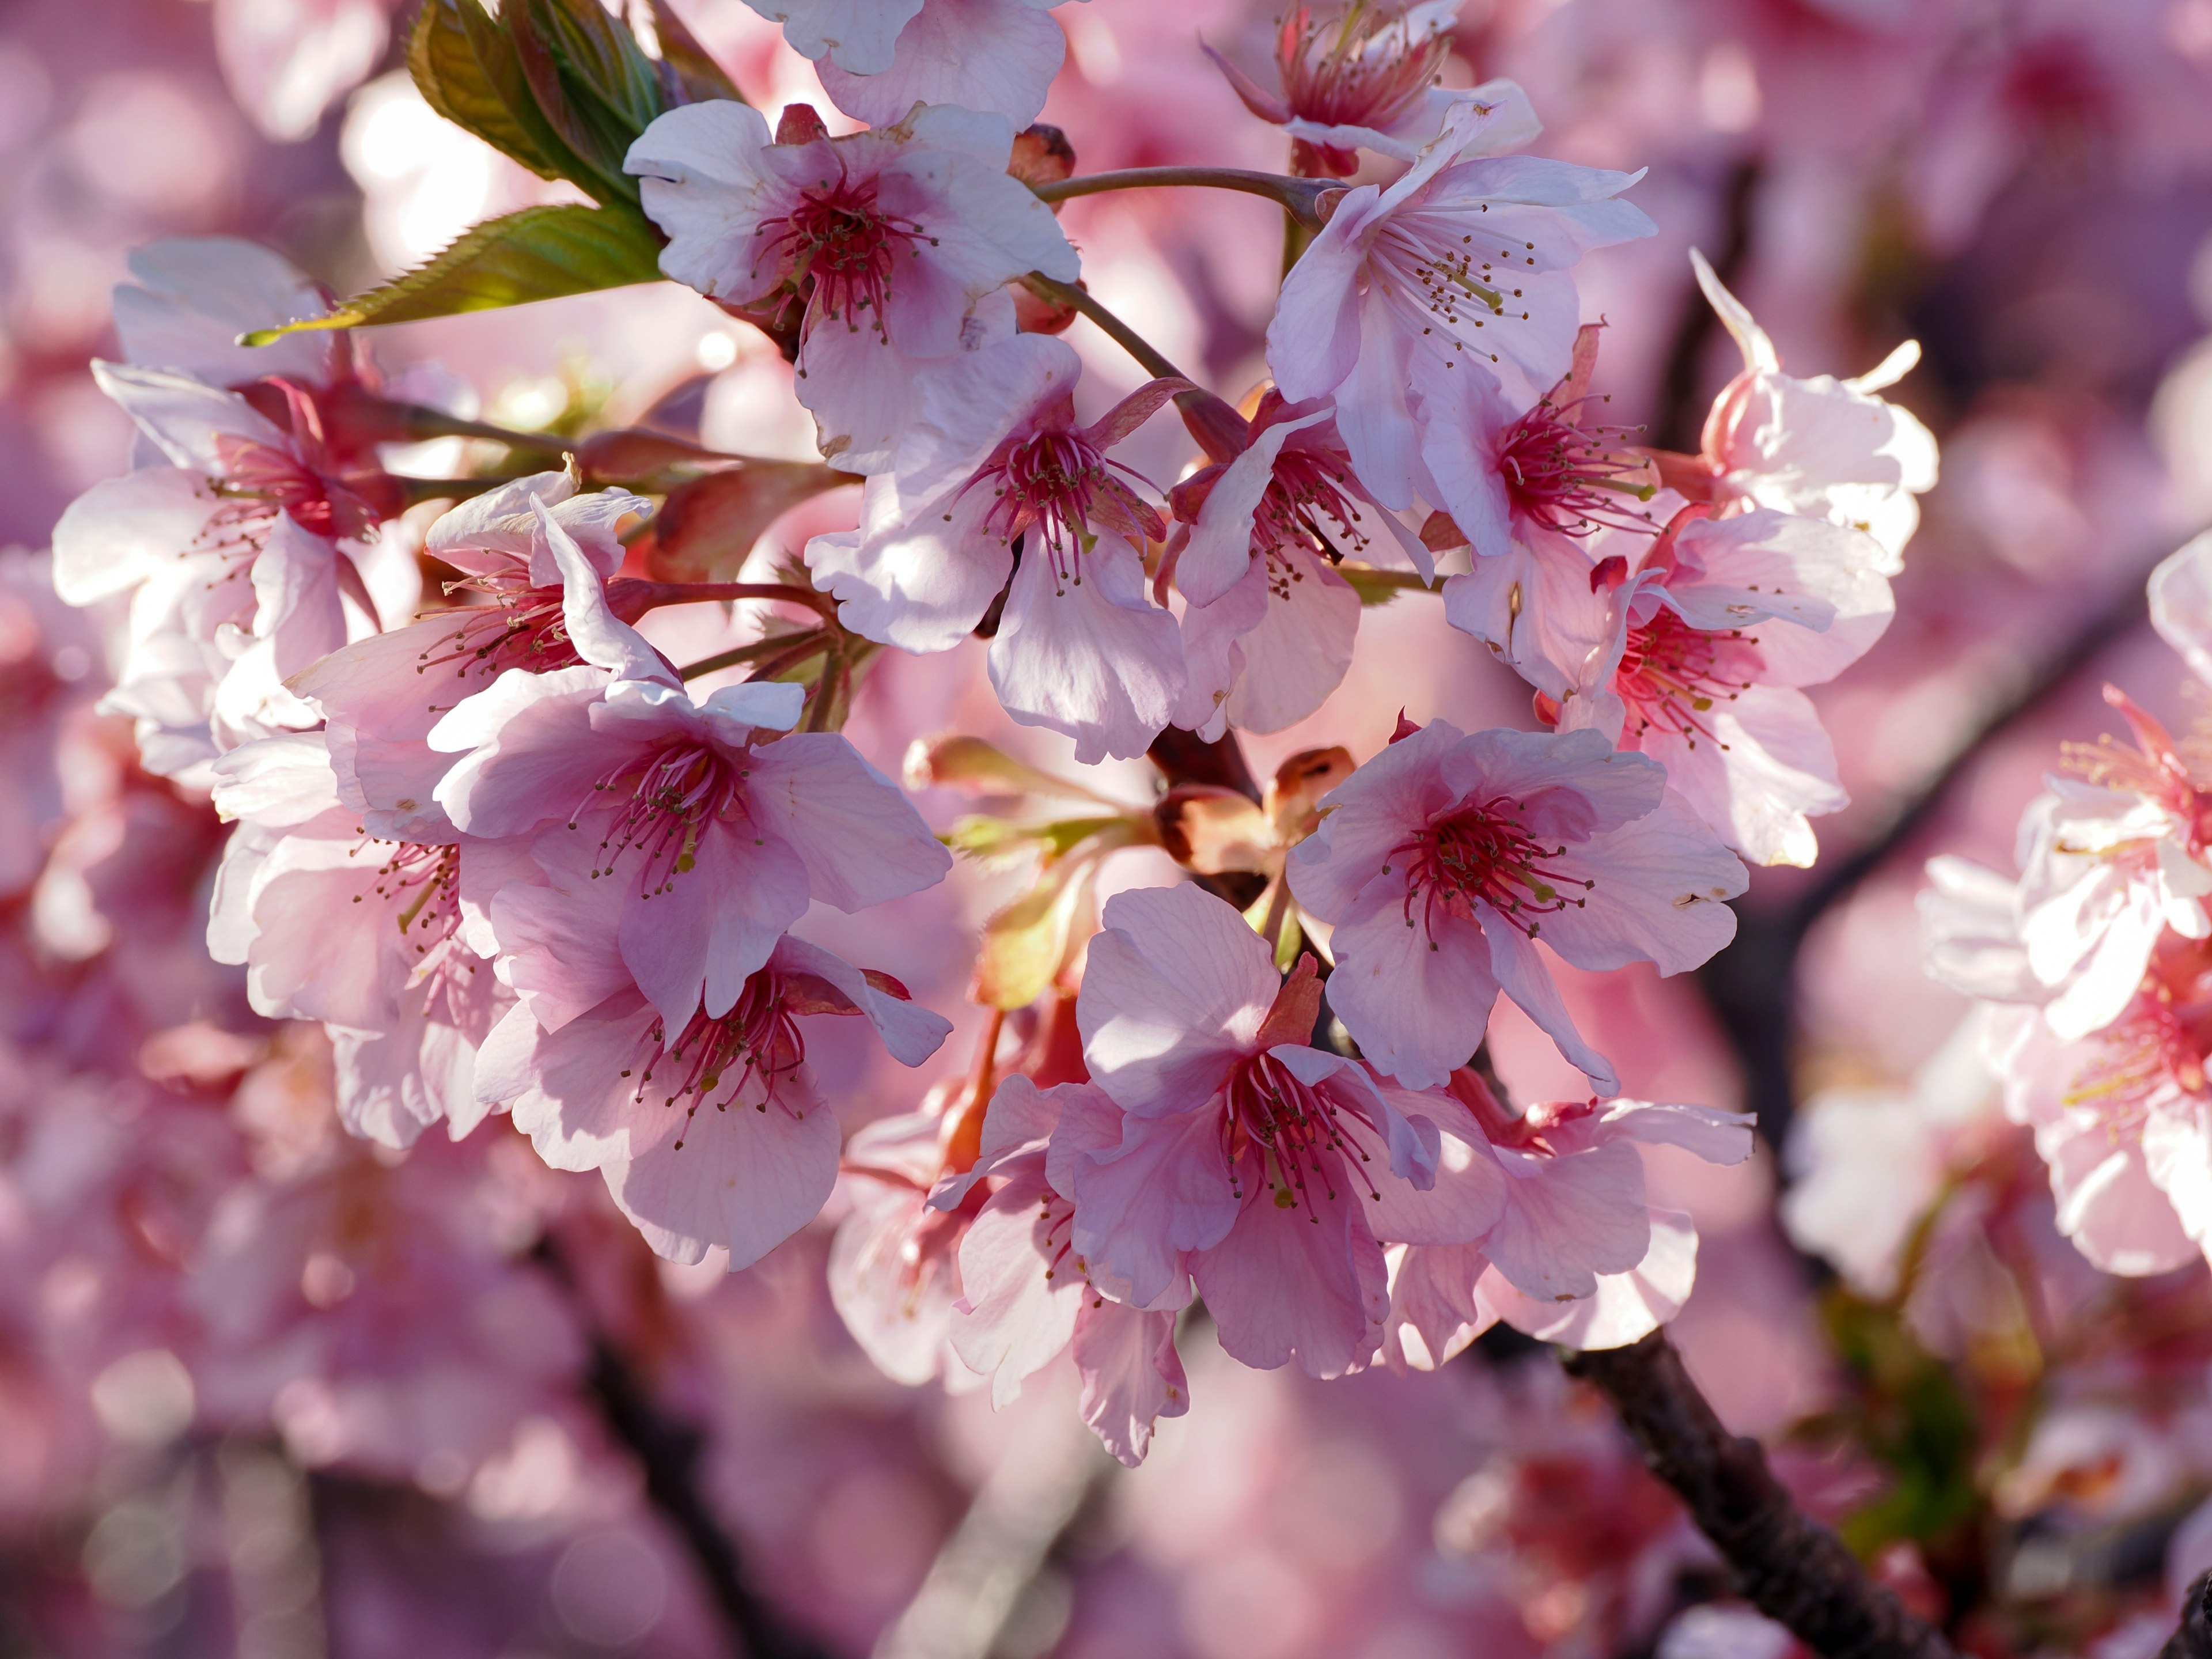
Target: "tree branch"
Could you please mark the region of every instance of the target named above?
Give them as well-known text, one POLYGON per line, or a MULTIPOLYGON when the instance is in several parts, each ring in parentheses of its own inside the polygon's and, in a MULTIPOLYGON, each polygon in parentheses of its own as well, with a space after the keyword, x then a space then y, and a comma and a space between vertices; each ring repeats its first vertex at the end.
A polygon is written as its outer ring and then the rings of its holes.
POLYGON ((747 1584, 735 1540, 713 1510, 699 1484, 697 1467, 706 1440, 699 1430, 662 1412, 624 1355, 597 1328, 566 1262, 550 1239, 542 1239, 532 1254, 568 1296, 590 1344, 591 1361, 584 1385, 614 1440, 635 1455, 643 1475, 648 1499, 681 1540, 738 1644, 741 1659, 831 1659, 827 1649, 792 1630, 747 1584))
POLYGON ((1676 1491, 1698 1526, 1726 1559, 1744 1596, 1765 1614, 1785 1626, 1826 1659, 1953 1659, 1953 1650, 1940 1632, 1905 1610, 1892 1592, 1875 1583, 1834 1534, 1802 1514, 1773 1476, 1756 1440, 1729 1435, 1662 1331, 1626 1348, 1562 1354, 1563 1367, 1605 1393, 1655 1474, 1676 1491))
POLYGON ((2200 1576, 2190 1585, 2185 1597, 2183 1613, 2174 1633, 2160 1650, 2160 1659, 2212 1659, 2212 1571, 2200 1576))

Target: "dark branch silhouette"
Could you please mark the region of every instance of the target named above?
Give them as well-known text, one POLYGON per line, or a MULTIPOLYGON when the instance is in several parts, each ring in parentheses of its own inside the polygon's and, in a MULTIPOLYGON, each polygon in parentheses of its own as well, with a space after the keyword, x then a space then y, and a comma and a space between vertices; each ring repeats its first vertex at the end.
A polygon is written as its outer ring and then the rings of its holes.
POLYGON ((793 1629, 748 1585, 735 1540, 715 1513, 700 1486, 698 1465, 707 1438, 699 1429, 662 1411, 623 1352, 593 1323, 567 1264, 550 1239, 542 1240, 532 1255, 568 1296, 590 1343, 591 1359, 584 1386, 613 1438, 638 1460, 649 1500, 682 1541, 737 1644, 733 1650, 742 1659, 834 1659, 829 1650, 793 1629))
POLYGON ((2183 1611, 2177 1630, 2160 1650, 2160 1659, 2212 1659, 2212 1571, 2193 1580, 2185 1596, 2183 1611))
POLYGON ((1605 1393, 1652 1471, 1680 1496, 1698 1527, 1721 1552, 1745 1598, 1826 1659, 1953 1659, 1953 1650, 1941 1633, 1907 1611, 1892 1592, 1874 1583, 1836 1534, 1802 1515, 1772 1474, 1757 1441, 1729 1434, 1662 1331, 1628 1347, 1562 1355, 1564 1368, 1605 1393))

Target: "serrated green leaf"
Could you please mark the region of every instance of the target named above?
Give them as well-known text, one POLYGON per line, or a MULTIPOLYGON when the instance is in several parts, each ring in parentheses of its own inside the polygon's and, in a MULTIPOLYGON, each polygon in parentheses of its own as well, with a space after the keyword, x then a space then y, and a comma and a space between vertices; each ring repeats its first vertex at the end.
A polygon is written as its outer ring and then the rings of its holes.
POLYGON ((407 62, 416 88, 434 110, 539 175, 548 179, 571 177, 585 170, 538 112, 512 43, 477 0, 425 0, 409 36, 407 62))
POLYGON ((241 336, 243 344, 263 345, 297 331, 381 325, 430 319, 657 280, 659 243, 650 226, 639 214, 617 208, 592 209, 576 204, 534 207, 477 226, 417 270, 342 303, 327 316, 291 322, 241 336))
POLYGON ((623 161, 632 143, 672 102, 654 66, 628 28, 617 22, 596 0, 510 0, 501 18, 537 108, 591 176, 576 179, 600 199, 637 200, 639 185, 623 172, 623 161))

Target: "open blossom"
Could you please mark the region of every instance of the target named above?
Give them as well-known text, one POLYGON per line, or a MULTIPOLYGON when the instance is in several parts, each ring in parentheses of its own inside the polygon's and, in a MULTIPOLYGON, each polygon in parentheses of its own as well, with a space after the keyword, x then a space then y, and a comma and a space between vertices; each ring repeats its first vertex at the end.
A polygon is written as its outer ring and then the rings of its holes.
POLYGON ((1377 500, 1394 509, 1439 504, 1423 457, 1425 427, 1472 418, 1453 381, 1463 376, 1490 376, 1512 410, 1524 409, 1568 372, 1580 320, 1571 269, 1588 250, 1652 234, 1642 211, 1615 198, 1639 176, 1493 152, 1525 142, 1534 128, 1519 89, 1504 82, 1497 100, 1455 105, 1442 133, 1404 175, 1388 186, 1362 185, 1339 198, 1328 222, 1286 277, 1268 335, 1268 365, 1284 397, 1297 401, 1334 394, 1339 427, 1361 481, 1377 500))
POLYGON ((1068 1114, 1115 1111, 1103 1092, 1074 1083, 1042 1089, 1018 1075, 1002 1083, 990 1103, 976 1164, 967 1176, 945 1183, 932 1203, 953 1203, 988 1192, 959 1243, 963 1295, 955 1311, 951 1340, 966 1365, 990 1380, 994 1407, 1018 1397, 1023 1380, 1067 1349, 1082 1382, 1081 1413, 1115 1458, 1132 1468, 1143 1461, 1158 1418, 1187 1413, 1189 1388, 1174 1340, 1178 1306, 1189 1295, 1187 1284, 1170 1304, 1140 1309, 1127 1304, 1127 1289, 1102 1270, 1097 1273, 1073 1244, 1075 1163, 1053 1149, 1055 1136, 1068 1114))
POLYGON ((574 471, 529 475, 458 505, 430 525, 423 550, 464 574, 453 587, 478 600, 354 641, 294 677, 289 689, 323 714, 342 797, 371 833, 433 839, 450 826, 434 794, 455 756, 429 749, 427 737, 444 714, 511 668, 547 672, 583 661, 568 627, 568 581, 605 586, 605 605, 616 617, 633 622, 657 592, 654 583, 612 579, 625 554, 617 532, 626 520, 651 510, 646 500, 620 489, 580 494, 574 471), (566 540, 557 551, 551 535, 556 529, 566 540))
POLYGON ((1537 588, 1557 610, 1546 630, 1522 629, 1510 583, 1519 562, 1478 560, 1474 572, 1447 585, 1447 616, 1487 641, 1549 696, 1561 684, 1565 693, 1540 705, 1562 730, 1591 729, 1664 763, 1669 783, 1732 848, 1761 864, 1812 864, 1818 847, 1808 817, 1836 811, 1846 804, 1828 736, 1801 687, 1826 682, 1863 654, 1884 633, 1895 610, 1881 548, 1862 532, 1761 508, 1721 520, 1690 506, 1656 539, 1622 535, 1590 550, 1603 555, 1594 568, 1582 551, 1552 544, 1528 557, 1564 567, 1538 579, 1537 588))
MULTIPOLYGON (((951 862, 906 799, 839 734, 792 732, 804 693, 797 685, 751 683, 725 688, 695 703, 659 656, 583 584, 571 585, 570 634, 587 665, 541 675, 513 669, 446 716, 430 735, 431 745, 463 756, 439 784, 436 799, 459 831, 483 840, 533 836, 530 854, 550 885, 520 879, 492 897, 503 976, 520 991, 566 983, 579 896, 603 879, 622 899, 615 935, 621 960, 672 1029, 682 1031, 702 1005, 709 1018, 726 1014, 781 937, 816 898, 850 912, 920 890, 940 879, 951 862)), ((550 536, 574 548, 539 507, 550 536)))
MULTIPOLYGON (((1486 376, 1453 377, 1438 399, 1423 403, 1422 458, 1437 509, 1480 562, 1503 559, 1522 550, 1563 552, 1607 527, 1656 532, 1659 525, 1643 507, 1656 492, 1652 465, 1627 448, 1628 431, 1590 418, 1601 402, 1589 392, 1602 326, 1587 324, 1576 332, 1570 368, 1534 405, 1522 410, 1486 376)), ((1439 546, 1442 525, 1424 531, 1439 546)))
POLYGON ((1389 1194, 1404 1205, 1433 1185, 1438 1132, 1426 1119, 1402 1115, 1357 1063, 1310 1046, 1321 999, 1310 958, 1285 981, 1263 941, 1224 902, 1193 887, 1125 891, 1104 907, 1105 930, 1092 943, 1078 1009, 1093 1088, 1065 1093, 1053 1151, 1074 1166, 1056 1188, 1072 1193, 1074 1211, 1065 1243, 1096 1282, 1104 1274, 1119 1298, 1140 1310, 1178 1305, 1193 1280, 1217 1322, 1223 1348, 1246 1364, 1269 1369, 1296 1358, 1310 1374, 1330 1377, 1364 1365, 1378 1343, 1388 1294, 1382 1249, 1367 1212, 1389 1194))
POLYGON ((2208 799, 2175 742, 2153 718, 2109 686, 2106 696, 2133 726, 2138 746, 2133 752, 2111 741, 2076 747, 2069 760, 2079 776, 2055 776, 2022 817, 2017 855, 2021 872, 2016 884, 1957 859, 1938 859, 1929 866, 1936 887, 1922 899, 1931 973, 1971 995, 2034 1004, 2061 1040, 2076 1039, 2110 1024, 2133 1001, 2163 933, 2199 940, 2212 934, 2204 898, 2212 893, 2212 868, 2207 866, 2208 799))
POLYGON ((1014 132, 1004 118, 945 105, 915 109, 897 125, 832 139, 787 111, 783 123, 796 142, 772 142, 764 117, 747 105, 721 99, 678 108, 659 118, 629 150, 625 167, 642 177, 643 206, 670 239, 660 258, 664 273, 728 306, 787 311, 799 321, 797 394, 817 420, 823 453, 845 469, 870 474, 886 466, 912 412, 912 374, 922 362, 969 350, 1012 331, 1012 304, 1003 285, 1032 270, 1073 282, 1079 265, 1048 208, 1006 173, 1014 132))
POLYGON ((858 7, 830 0, 748 0, 757 11, 784 24, 787 39, 794 49, 813 60, 824 90, 841 110, 874 127, 893 125, 918 103, 951 105, 1004 116, 1018 129, 1036 120, 1066 54, 1066 36, 1046 13, 1062 0, 864 0, 858 7))
POLYGON ((393 1147, 410 1145, 428 1124, 444 1119, 457 1139, 482 1120, 471 1083, 476 1050, 513 997, 462 939, 459 836, 449 831, 441 841, 390 840, 364 833, 358 813, 341 799, 323 732, 275 736, 234 748, 216 763, 216 805, 238 821, 218 872, 207 941, 215 960, 246 965, 250 1002, 264 1017, 322 1020, 335 1044, 338 1113, 351 1131, 393 1147))
POLYGON ((1474 1239, 1443 1239, 1420 1234, 1391 1253, 1391 1310, 1386 1354, 1394 1364, 1435 1369, 1500 1319, 1534 1337, 1583 1349, 1626 1346, 1670 1320, 1687 1299, 1694 1281, 1698 1237, 1687 1215, 1648 1204, 1638 1144, 1672 1144, 1718 1164, 1740 1164, 1753 1152, 1752 1118, 1702 1107, 1622 1100, 1536 1104, 1517 1117, 1505 1111, 1480 1076, 1461 1070, 1446 1091, 1401 1097, 1409 1108, 1419 1101, 1443 1133, 1437 1173, 1437 1190, 1471 1214, 1492 1218, 1474 1239))
POLYGON ((1619 1089, 1611 1065, 1577 1033, 1535 945, 1539 938, 1573 966, 1605 970, 1648 960, 1668 974, 1699 965, 1734 936, 1735 917, 1725 903, 1746 888, 1745 869, 1667 785, 1664 768, 1647 757, 1613 750, 1596 732, 1536 734, 1497 730, 1465 735, 1444 721, 1402 732, 1324 800, 1322 826, 1291 854, 1291 888, 1308 910, 1334 925, 1330 1003, 1370 1062, 1409 1088, 1439 1085, 1476 1050, 1500 990, 1526 1011, 1604 1095, 1619 1089))
POLYGON ((2004 1082, 2007 1115, 2032 1127, 2057 1200, 2057 1225, 2094 1265, 2109 1273, 2137 1275, 2166 1272, 2203 1255, 2212 1257, 2212 1087, 2206 1076, 2212 1055, 2212 946, 2169 931, 2158 943, 2136 994, 2115 1019, 2069 1041, 2033 1007, 1999 1007, 1990 1014, 1986 1052, 2004 1082))
POLYGON ((96 485, 70 506, 54 531, 57 590, 73 605, 132 592, 131 644, 115 705, 173 739, 149 751, 151 763, 172 772, 212 757, 228 734, 313 724, 313 714, 281 683, 347 641, 347 600, 365 624, 376 615, 354 559, 382 515, 372 501, 381 477, 341 471, 325 449, 315 404, 301 389, 277 381, 270 404, 287 422, 281 426, 245 397, 170 370, 100 362, 94 375, 167 460, 96 485))
POLYGON ((1209 447, 1210 462, 1175 487, 1169 497, 1177 521, 1166 550, 1176 585, 1189 603, 1182 623, 1188 679, 1175 720, 1211 740, 1229 726, 1263 732, 1281 730, 1315 711, 1340 682, 1350 664, 1358 620, 1359 598, 1331 567, 1346 556, 1411 567, 1431 577, 1434 560, 1419 538, 1370 495, 1355 476, 1327 399, 1292 405, 1270 387, 1249 422, 1218 402, 1192 428, 1209 447))
POLYGON ((607 945, 619 924, 620 899, 595 905, 580 896, 566 917, 580 943, 600 947, 575 953, 558 993, 527 994, 486 1040, 477 1073, 479 1098, 504 1103, 546 1162, 556 1169, 600 1170, 611 1195, 658 1254, 696 1263, 714 1246, 727 1249, 732 1271, 751 1265, 817 1214, 836 1182, 842 1133, 805 1059, 804 1018, 817 1015, 865 1016, 896 1060, 918 1065, 939 1048, 951 1027, 887 976, 858 969, 828 951, 785 935, 724 1008, 671 1020, 641 992, 607 945))
MULTIPOLYGON (((1358 0, 1343 13, 1320 22, 1305 4, 1294 8, 1279 22, 1276 54, 1280 94, 1267 92, 1210 46, 1205 48, 1251 113, 1285 130, 1293 140, 1292 168, 1299 176, 1342 178, 1357 173, 1363 147, 1400 161, 1413 161, 1420 146, 1435 137, 1453 102, 1503 97, 1504 83, 1494 82, 1469 93, 1445 92, 1435 84, 1450 54, 1457 8, 1449 0, 1424 0, 1401 11, 1358 0)), ((1535 136, 1532 119, 1526 137, 1535 136)))
POLYGON ((859 530, 813 538, 805 554, 817 584, 837 597, 844 625, 866 636, 918 652, 946 650, 969 635, 1004 592, 988 660, 993 687, 1013 719, 1073 736, 1079 762, 1139 755, 1169 721, 1185 676, 1176 619, 1149 599, 1139 549, 1166 532, 1162 515, 1134 491, 1132 474, 1107 453, 1158 410, 1182 383, 1156 379, 1087 427, 1075 424, 1071 398, 1081 364, 1073 349, 1057 338, 1023 334, 921 372, 915 377, 916 417, 902 434, 888 470, 868 481, 859 530))
POLYGON ((1918 524, 1917 495, 1935 487, 1938 456, 1934 437, 1913 414, 1875 395, 1902 379, 1919 361, 1918 343, 1907 341, 1866 375, 1842 380, 1825 375, 1804 379, 1784 374, 1773 343, 1695 250, 1692 260, 1703 291, 1742 349, 1746 367, 1723 390, 1705 421, 1698 457, 1657 456, 1665 482, 1691 499, 1765 507, 1856 528, 1872 536, 1887 554, 1886 574, 1902 570, 1902 553, 1918 524))

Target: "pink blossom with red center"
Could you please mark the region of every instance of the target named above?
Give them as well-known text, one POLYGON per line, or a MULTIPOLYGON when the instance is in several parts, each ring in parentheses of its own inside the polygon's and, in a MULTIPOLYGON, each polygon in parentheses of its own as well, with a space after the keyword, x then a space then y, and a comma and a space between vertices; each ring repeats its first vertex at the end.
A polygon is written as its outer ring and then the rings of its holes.
POLYGON ((1612 969, 1641 959, 1673 973, 1699 964, 1733 937, 1735 919, 1724 902, 1745 889, 1745 869, 1672 790, 1656 761, 1615 750, 1593 731, 1548 735, 1492 730, 1468 735, 1437 720, 1406 731, 1324 799, 1321 827, 1291 855, 1291 888, 1309 911, 1334 926, 1330 1003, 1370 1062, 1407 1087, 1439 1085, 1476 1050, 1501 989, 1529 1014, 1603 1094, 1618 1089, 1610 1064, 1577 1032, 1535 945, 1540 941, 1576 967, 1612 969))
POLYGON ((868 480, 859 529, 814 537, 805 553, 817 585, 837 597, 843 625, 866 637, 920 653, 947 650, 975 630, 996 605, 988 670, 1001 703, 1016 720, 1073 736, 1080 762, 1139 754, 1171 718, 1186 676, 1176 619, 1148 595, 1140 550, 1167 530, 1164 517, 1133 489, 1134 475, 1109 453, 1186 384, 1155 379, 1088 425, 1076 424, 1072 401, 1081 360, 1060 339, 1023 334, 916 374, 917 415, 902 433, 890 468, 868 480))
POLYGON ((1006 172, 1014 131, 1004 118, 945 105, 915 109, 896 125, 833 139, 787 111, 785 130, 796 142, 772 142, 765 118, 746 105, 721 99, 679 107, 659 117, 630 149, 625 166, 642 179, 643 207, 670 239, 660 258, 664 273, 730 307, 793 312, 800 330, 798 396, 818 421, 823 453, 846 469, 870 474, 885 467, 913 412, 913 373, 926 362, 967 352, 1012 332, 1012 307, 1003 285, 1032 270, 1073 282, 1079 263, 1048 209, 1006 172))
POLYGON ((1287 130, 1293 140, 1292 171, 1302 177, 1347 178, 1358 172, 1362 147, 1400 161, 1412 161, 1419 145, 1435 136, 1450 104, 1470 98, 1504 97, 1511 83, 1494 82, 1471 94, 1443 92, 1436 83, 1451 52, 1455 7, 1436 0, 1397 10, 1359 0, 1328 21, 1316 21, 1309 7, 1299 4, 1279 21, 1275 54, 1280 94, 1269 93, 1208 46, 1205 49, 1252 114, 1287 130))

